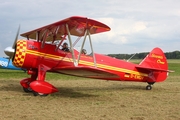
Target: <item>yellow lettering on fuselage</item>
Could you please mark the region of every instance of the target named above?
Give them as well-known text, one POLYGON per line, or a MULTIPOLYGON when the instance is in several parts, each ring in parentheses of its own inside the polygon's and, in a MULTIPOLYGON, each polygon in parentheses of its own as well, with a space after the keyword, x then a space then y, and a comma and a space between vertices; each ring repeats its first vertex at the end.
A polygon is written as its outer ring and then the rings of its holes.
POLYGON ((139 75, 135 74, 131 74, 130 77, 131 78, 138 79, 139 80, 143 80, 144 76, 139 75))

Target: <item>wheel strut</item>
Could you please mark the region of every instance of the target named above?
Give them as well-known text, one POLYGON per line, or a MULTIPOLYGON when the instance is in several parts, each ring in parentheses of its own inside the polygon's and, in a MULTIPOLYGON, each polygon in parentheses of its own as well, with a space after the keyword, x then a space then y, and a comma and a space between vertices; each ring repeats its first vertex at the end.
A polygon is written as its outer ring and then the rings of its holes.
POLYGON ((152 85, 156 82, 148 82, 148 85, 146 86, 146 90, 151 90, 152 89, 152 85))

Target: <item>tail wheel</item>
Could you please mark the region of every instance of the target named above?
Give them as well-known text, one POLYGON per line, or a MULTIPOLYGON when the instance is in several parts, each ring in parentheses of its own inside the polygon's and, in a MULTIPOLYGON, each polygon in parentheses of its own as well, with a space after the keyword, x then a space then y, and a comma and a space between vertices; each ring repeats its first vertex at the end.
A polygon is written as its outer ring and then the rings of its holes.
POLYGON ((152 86, 151 85, 147 85, 146 88, 146 90, 151 90, 152 88, 152 86))

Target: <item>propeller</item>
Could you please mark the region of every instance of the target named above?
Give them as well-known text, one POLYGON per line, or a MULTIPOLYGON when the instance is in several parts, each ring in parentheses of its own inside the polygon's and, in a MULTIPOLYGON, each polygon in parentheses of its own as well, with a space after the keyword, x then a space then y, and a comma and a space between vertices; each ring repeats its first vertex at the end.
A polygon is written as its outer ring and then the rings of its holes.
POLYGON ((9 59, 13 58, 15 51, 16 42, 17 42, 19 34, 20 28, 20 24, 18 30, 19 31, 17 31, 15 39, 12 47, 9 47, 5 48, 4 52, 8 57, 9 55, 9 59))

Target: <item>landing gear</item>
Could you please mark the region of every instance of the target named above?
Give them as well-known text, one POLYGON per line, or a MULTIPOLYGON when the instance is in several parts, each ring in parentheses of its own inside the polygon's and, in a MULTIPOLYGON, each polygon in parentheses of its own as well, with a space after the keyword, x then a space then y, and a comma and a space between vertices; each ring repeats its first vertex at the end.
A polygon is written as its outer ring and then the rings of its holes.
POLYGON ((32 90, 29 86, 28 88, 23 87, 24 92, 28 93, 32 92, 32 90))
POLYGON ((32 90, 29 85, 30 85, 30 84, 33 80, 30 78, 26 78, 22 80, 21 79, 20 83, 23 88, 24 92, 28 93, 32 92, 32 90))
POLYGON ((47 96, 49 94, 56 92, 58 92, 58 89, 56 88, 51 84, 45 81, 45 77, 47 70, 51 69, 50 68, 42 64, 41 63, 38 67, 38 69, 30 70, 28 72, 31 76, 31 78, 27 78, 20 81, 21 86, 22 85, 24 92, 28 93, 31 92, 32 92, 34 96, 47 96))
POLYGON ((33 91, 32 91, 34 96, 48 96, 48 94, 40 93, 33 91))
POLYGON ((153 86, 154 82, 148 82, 148 85, 146 86, 146 90, 151 90, 152 88, 152 84, 153 86))
POLYGON ((47 96, 49 94, 39 93, 34 91, 29 87, 27 88, 23 87, 24 92, 29 93, 33 93, 34 96, 47 96))
POLYGON ((146 90, 151 90, 152 88, 152 86, 151 85, 147 85, 146 88, 146 90))

